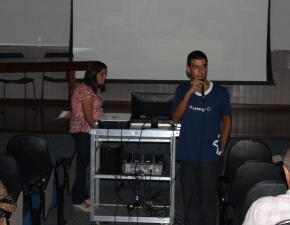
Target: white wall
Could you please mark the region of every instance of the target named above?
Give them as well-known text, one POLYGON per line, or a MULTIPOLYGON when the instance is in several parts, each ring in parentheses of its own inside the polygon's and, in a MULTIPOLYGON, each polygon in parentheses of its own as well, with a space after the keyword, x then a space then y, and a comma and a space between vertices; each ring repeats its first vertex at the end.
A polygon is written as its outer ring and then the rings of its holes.
POLYGON ((1 0, 0 7, 0 29, 1 33, 0 40, 0 45, 39 46, 69 46, 70 22, 71 5, 70 0, 1 0))
POLYGON ((271 49, 274 50, 290 50, 290 1, 288 0, 271 0, 270 26, 271 32, 270 30, 271 38, 271 49))

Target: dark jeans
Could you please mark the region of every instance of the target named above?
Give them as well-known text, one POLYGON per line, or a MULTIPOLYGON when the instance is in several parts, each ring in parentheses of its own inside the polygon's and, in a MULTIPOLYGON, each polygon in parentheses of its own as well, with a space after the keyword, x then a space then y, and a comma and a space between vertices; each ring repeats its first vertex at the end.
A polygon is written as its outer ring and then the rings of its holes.
POLYGON ((82 204, 85 200, 89 198, 89 195, 86 186, 86 172, 90 162, 90 134, 88 133, 84 133, 80 132, 78 133, 73 133, 72 136, 74 138, 75 142, 75 151, 77 156, 76 171, 76 176, 74 184, 72 190, 71 194, 72 198, 72 203, 75 204, 82 204))
POLYGON ((180 178, 183 195, 185 219, 185 225, 217 225, 217 196, 219 176, 222 169, 223 161, 222 158, 215 161, 203 162, 198 163, 196 162, 190 162, 180 161, 180 178))

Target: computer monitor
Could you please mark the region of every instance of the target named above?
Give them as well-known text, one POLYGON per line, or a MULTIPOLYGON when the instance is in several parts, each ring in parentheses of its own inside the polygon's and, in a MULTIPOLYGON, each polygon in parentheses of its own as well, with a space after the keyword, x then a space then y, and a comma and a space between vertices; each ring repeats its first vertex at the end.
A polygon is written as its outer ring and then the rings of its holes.
POLYGON ((132 92, 131 97, 131 119, 150 119, 151 121, 151 128, 158 128, 158 120, 170 120, 171 118, 171 114, 172 102, 174 97, 174 93, 150 93, 132 92))

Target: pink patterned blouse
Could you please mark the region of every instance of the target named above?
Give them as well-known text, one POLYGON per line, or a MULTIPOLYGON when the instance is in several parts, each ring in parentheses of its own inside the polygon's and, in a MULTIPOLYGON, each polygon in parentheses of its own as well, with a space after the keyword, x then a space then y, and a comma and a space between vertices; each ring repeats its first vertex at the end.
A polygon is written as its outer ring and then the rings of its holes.
POLYGON ((82 109, 82 101, 88 99, 92 99, 93 103, 93 117, 97 122, 102 112, 102 104, 103 102, 100 93, 98 93, 98 97, 93 91, 92 88, 87 86, 83 83, 82 82, 75 90, 72 96, 71 101, 72 113, 72 117, 70 121, 70 133, 74 133, 81 132, 89 133, 90 126, 85 120, 84 115, 82 109))

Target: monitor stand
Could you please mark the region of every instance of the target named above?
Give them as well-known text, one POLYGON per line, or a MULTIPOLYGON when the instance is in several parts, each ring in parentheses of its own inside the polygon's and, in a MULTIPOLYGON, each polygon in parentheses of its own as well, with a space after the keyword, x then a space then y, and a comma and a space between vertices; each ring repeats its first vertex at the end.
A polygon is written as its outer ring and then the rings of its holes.
POLYGON ((152 116, 151 119, 151 128, 158 128, 158 116, 152 116))

